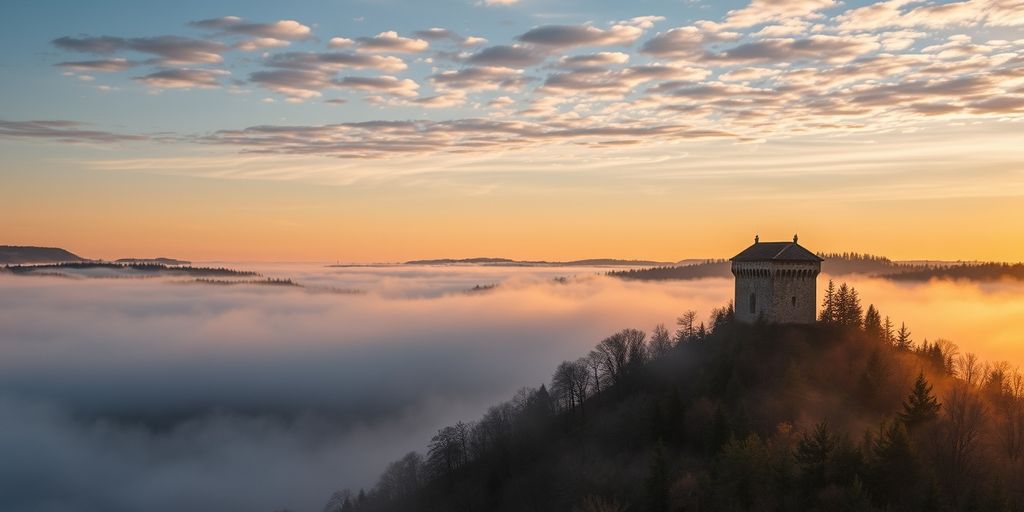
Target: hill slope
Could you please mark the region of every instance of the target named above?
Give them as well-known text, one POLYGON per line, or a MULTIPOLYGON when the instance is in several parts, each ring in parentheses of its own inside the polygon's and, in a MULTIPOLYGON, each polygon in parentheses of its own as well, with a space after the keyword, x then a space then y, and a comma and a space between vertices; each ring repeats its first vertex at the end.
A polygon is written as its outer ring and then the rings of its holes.
POLYGON ((983 366, 974 357, 957 357, 956 348, 949 343, 912 345, 909 340, 850 320, 805 326, 742 325, 735 322, 728 308, 716 312, 710 330, 684 328, 676 341, 659 329, 648 343, 640 331, 626 329, 602 341, 588 357, 559 365, 550 386, 522 390, 513 400, 495 406, 477 421, 441 428, 423 456, 413 452, 389 466, 374 489, 356 494, 341 491, 333 497, 327 511, 535 511, 822 510, 1020 510, 1024 503, 1024 487, 1017 484, 1024 459, 1024 377, 1005 366, 983 366), (918 384, 916 398, 907 398, 918 384))
POLYGON ((66 250, 60 248, 50 247, 20 246, 12 246, 4 245, 0 247, 0 264, 56 263, 63 262, 76 262, 85 261, 85 259, 66 250))

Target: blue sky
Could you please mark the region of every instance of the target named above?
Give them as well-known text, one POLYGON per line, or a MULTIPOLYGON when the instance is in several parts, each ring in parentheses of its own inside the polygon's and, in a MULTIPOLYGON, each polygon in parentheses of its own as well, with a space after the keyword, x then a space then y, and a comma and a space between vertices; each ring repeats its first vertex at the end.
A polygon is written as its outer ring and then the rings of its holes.
MULTIPOLYGON (((1018 149, 1024 109, 1024 5, 1018 0, 896 0, 841 2, 836 0, 632 1, 449 0, 437 2, 396 1, 233 2, 19 2, 7 7, 0 25, 4 78, 0 83, 0 172, 10 186, 0 193, 11 239, 54 243, 85 231, 67 223, 69 205, 94 213, 88 223, 114 223, 149 206, 166 212, 176 207, 161 191, 172 189, 219 200, 195 203, 176 232, 178 239, 191 240, 200 221, 272 202, 288 211, 309 207, 310 198, 324 198, 316 213, 287 219, 277 238, 293 236, 286 226, 304 226, 310 239, 291 240, 298 254, 312 254, 322 232, 355 215, 361 221, 345 234, 372 258, 374 243, 393 248, 380 254, 412 254, 397 241, 375 238, 380 231, 444 232, 451 243, 491 237, 494 232, 445 211, 453 208, 517 234, 473 250, 547 258, 540 241, 521 237, 551 227, 537 212, 565 220, 564 229, 589 231, 556 252, 585 258, 609 248, 584 222, 618 226, 617 237, 637 236, 635 225, 653 221, 666 231, 673 220, 712 211, 729 212, 693 239, 725 248, 717 233, 821 231, 825 225, 776 205, 806 200, 809 208, 831 210, 854 240, 872 244, 879 239, 859 226, 866 218, 877 224, 891 202, 920 206, 900 215, 903 230, 917 233, 957 212, 979 227, 996 206, 1001 214, 1022 215, 1022 155, 1018 149), (380 209, 382 204, 408 204, 412 194, 420 207, 412 214, 380 209), (643 196, 642 208, 608 210, 607 204, 627 204, 643 196), (66 214, 43 220, 33 214, 40 206, 66 214), (223 189, 251 191, 225 198, 223 189), (769 219, 748 212, 775 211, 769 219), (357 226, 376 225, 372 235, 357 226)), ((978 254, 1005 254, 997 230, 972 229, 978 254)), ((661 242, 645 258, 698 253, 681 241, 661 242)), ((205 236, 194 244, 221 246, 210 255, 232 254, 231 241, 205 236)), ((86 244, 98 248, 104 241, 89 235, 86 244)), ((142 216, 138 228, 158 218, 142 216)))

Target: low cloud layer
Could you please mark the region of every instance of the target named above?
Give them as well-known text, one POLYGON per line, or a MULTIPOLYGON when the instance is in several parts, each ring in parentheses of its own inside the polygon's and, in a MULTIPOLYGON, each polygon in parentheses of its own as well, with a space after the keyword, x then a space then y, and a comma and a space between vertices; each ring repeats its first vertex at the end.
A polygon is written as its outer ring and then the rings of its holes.
MULTIPOLYGON (((0 449, 6 455, 0 462, 0 508, 15 510, 276 510, 318 511, 333 490, 371 485, 384 464, 411 449, 421 449, 436 428, 458 420, 476 418, 488 405, 510 396, 518 387, 546 382, 558 361, 582 355, 607 334, 624 327, 648 329, 692 307, 702 316, 731 298, 730 279, 659 283, 624 282, 595 275, 600 269, 573 268, 393 267, 323 268, 293 265, 257 267, 267 276, 290 277, 308 286, 306 290, 189 284, 163 281, 0 277, 0 449), (469 287, 499 283, 490 292, 464 293, 469 287), (577 275, 564 285, 553 277, 577 275)), ((853 280, 863 299, 912 329, 915 339, 946 337, 990 360, 1024 361, 1017 320, 1024 311, 1021 284, 968 285, 945 283, 903 285, 867 279, 853 280)))

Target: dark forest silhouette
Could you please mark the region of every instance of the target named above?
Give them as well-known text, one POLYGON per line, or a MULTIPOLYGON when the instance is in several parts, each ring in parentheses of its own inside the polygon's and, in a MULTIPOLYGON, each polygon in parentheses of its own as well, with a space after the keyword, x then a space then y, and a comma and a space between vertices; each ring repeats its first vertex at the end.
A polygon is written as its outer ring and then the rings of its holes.
POLYGON ((898 326, 871 304, 865 310, 854 287, 828 283, 818 323, 810 325, 745 324, 735 321, 731 304, 714 311, 706 325, 690 310, 679 317, 674 333, 661 324, 648 333, 627 328, 599 342, 588 355, 558 365, 550 383, 519 391, 511 400, 494 406, 479 420, 440 428, 423 455, 413 452, 390 464, 373 489, 336 493, 325 508, 328 512, 517 510, 597 512, 707 510, 1018 510, 1024 507, 1024 486, 1019 485, 1024 458, 1024 376, 1005 363, 985 364, 945 340, 915 342, 907 325, 898 326))
MULTIPOLYGON (((866 254, 848 253, 818 253, 825 260, 822 264, 822 272, 829 275, 836 276, 859 274, 899 281, 923 282, 935 279, 954 279, 977 281, 997 281, 1003 279, 1024 280, 1024 264, 992 263, 963 263, 949 264, 897 263, 885 257, 866 254)), ((661 266, 623 270, 609 271, 607 275, 621 279, 646 281, 687 280, 718 277, 723 278, 732 277, 730 261, 726 260, 708 260, 701 263, 678 266, 661 266)))

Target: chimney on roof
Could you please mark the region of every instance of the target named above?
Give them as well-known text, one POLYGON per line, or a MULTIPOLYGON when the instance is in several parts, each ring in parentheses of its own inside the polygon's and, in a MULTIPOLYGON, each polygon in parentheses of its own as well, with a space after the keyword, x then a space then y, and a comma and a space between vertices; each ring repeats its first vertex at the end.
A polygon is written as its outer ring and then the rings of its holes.
POLYGON ((795 244, 798 242, 798 238, 797 234, 794 234, 793 241, 794 245, 795 244))

